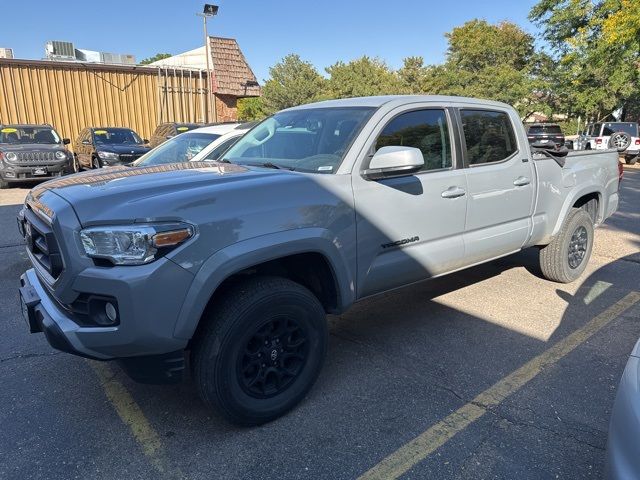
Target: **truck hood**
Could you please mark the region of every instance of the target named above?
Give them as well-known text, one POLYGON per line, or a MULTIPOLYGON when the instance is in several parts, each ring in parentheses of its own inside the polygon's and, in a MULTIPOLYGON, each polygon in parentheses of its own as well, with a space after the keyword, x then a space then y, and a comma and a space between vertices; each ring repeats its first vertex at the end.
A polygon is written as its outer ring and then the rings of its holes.
POLYGON ((291 174, 289 171, 279 171, 248 167, 232 164, 209 162, 188 162, 145 167, 128 167, 124 166, 81 173, 46 182, 34 188, 29 194, 29 198, 36 201, 47 191, 53 192, 71 204, 80 221, 84 225, 115 221, 132 222, 136 220, 156 218, 157 215, 179 210, 181 205, 216 197, 222 189, 232 186, 237 186, 238 182, 261 182, 263 178, 291 174), (163 204, 172 206, 170 208, 162 208, 163 204))

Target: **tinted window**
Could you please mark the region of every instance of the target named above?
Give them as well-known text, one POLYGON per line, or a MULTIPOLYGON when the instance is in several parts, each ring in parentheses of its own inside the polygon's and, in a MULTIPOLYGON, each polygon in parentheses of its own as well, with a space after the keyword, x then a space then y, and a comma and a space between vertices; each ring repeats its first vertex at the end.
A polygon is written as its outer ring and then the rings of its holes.
POLYGON ((630 122, 629 123, 617 122, 615 123, 605 123, 603 128, 602 135, 605 136, 610 136, 617 132, 625 132, 634 137, 638 137, 638 124, 630 122))
POLYGON ((514 130, 508 115, 503 112, 476 110, 462 110, 461 114, 469 164, 474 165, 501 161, 507 158, 517 151, 517 145, 514 130))
POLYGON ((598 123, 596 124, 594 124, 591 133, 590 131, 590 135, 595 136, 600 136, 600 132, 602 127, 602 124, 598 123))
POLYGON ((561 135, 562 133, 561 128, 556 125, 535 125, 529 127, 528 134, 533 135, 544 135, 542 134, 561 135))
POLYGON ((421 110, 404 113, 395 118, 388 123, 378 138, 375 146, 376 150, 386 146, 406 146, 420 149, 423 155, 424 163, 422 170, 431 170, 451 167, 452 163, 451 150, 446 115, 444 110, 430 109, 432 110, 421 110))

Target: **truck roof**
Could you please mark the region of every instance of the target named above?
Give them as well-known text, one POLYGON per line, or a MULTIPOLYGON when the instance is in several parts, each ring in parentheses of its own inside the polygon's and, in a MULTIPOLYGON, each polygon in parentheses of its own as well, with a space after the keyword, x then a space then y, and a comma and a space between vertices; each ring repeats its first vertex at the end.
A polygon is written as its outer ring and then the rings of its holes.
POLYGON ((472 103, 485 106, 488 105, 511 108, 511 106, 504 103, 488 100, 467 97, 455 96, 427 95, 388 95, 386 96, 378 96, 358 97, 330 100, 306 104, 290 108, 290 110, 313 108, 344 107, 379 107, 386 104, 395 104, 399 105, 416 102, 435 102, 450 103, 457 102, 472 103))
POLYGON ((4 124, 0 123, 0 128, 12 127, 13 128, 21 128, 26 127, 31 128, 35 127, 48 128, 53 128, 52 125, 48 124, 4 124))

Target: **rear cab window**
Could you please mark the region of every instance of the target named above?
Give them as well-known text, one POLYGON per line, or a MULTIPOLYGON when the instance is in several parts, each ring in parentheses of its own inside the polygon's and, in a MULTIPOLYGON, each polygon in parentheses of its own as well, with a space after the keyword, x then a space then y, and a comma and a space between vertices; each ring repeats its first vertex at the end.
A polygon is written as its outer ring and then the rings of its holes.
POLYGON ((507 112, 488 110, 461 109, 460 113, 463 130, 463 138, 466 145, 466 158, 470 166, 502 162, 513 156, 518 150, 515 132, 511 121, 507 112))

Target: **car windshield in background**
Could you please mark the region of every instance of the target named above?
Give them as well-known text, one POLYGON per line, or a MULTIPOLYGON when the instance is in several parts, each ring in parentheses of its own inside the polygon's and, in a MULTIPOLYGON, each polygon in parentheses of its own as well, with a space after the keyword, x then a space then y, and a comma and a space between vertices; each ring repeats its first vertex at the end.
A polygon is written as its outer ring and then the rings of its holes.
POLYGON ((136 133, 129 129, 119 128, 107 128, 103 129, 97 129, 93 132, 96 145, 104 144, 108 145, 111 144, 140 144, 144 143, 136 133))
POLYGON ((147 153, 133 164, 135 166, 147 166, 163 164, 185 162, 189 161, 203 149, 221 136, 220 135, 211 133, 203 133, 187 132, 174 137, 147 153))
POLYGON ((288 169, 305 172, 326 173, 334 173, 339 166, 353 139, 375 109, 366 107, 331 107, 327 108, 309 108, 280 112, 265 120, 245 135, 224 155, 224 159, 232 163, 288 169))
POLYGON ((562 133, 561 128, 556 125, 537 125, 529 127, 528 134, 531 135, 541 135, 545 134, 549 135, 561 135, 562 133))
POLYGON ((0 143, 11 144, 59 144, 61 140, 57 133, 51 127, 12 127, 9 126, 0 128, 0 143))
POLYGON ((602 136, 610 136, 617 132, 623 132, 627 133, 633 137, 638 137, 638 124, 634 122, 619 122, 614 123, 604 123, 603 126, 602 136))

